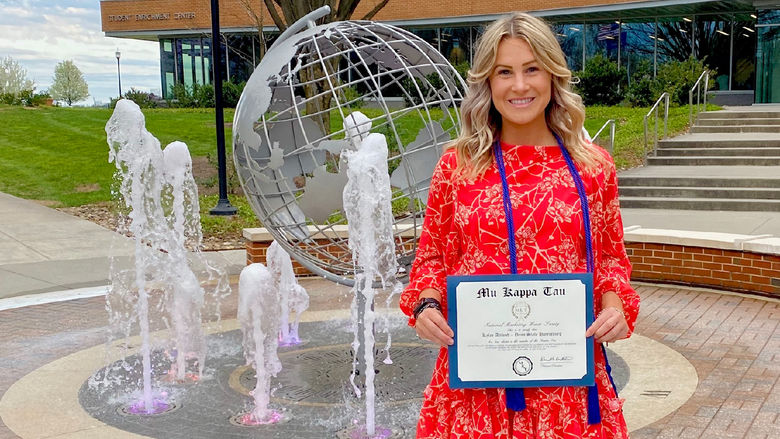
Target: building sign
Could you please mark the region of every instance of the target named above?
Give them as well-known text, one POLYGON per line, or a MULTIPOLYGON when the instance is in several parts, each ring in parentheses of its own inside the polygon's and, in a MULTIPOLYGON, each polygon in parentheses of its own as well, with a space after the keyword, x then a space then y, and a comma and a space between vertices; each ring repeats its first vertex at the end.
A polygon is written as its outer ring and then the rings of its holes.
POLYGON ((179 20, 192 20, 196 18, 195 12, 176 12, 172 13, 164 13, 142 14, 132 14, 112 15, 108 15, 108 21, 111 22, 144 21, 150 21, 179 20))

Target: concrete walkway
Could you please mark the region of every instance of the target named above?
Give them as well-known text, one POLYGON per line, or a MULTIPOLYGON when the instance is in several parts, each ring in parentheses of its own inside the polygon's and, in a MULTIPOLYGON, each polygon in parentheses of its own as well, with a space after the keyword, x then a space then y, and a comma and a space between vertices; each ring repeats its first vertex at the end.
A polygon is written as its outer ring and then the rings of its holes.
MULTIPOLYGON (((3 299, 34 294, 90 289, 108 285, 108 275, 112 256, 116 257, 116 264, 128 265, 134 249, 133 240, 86 220, 75 217, 41 205, 0 192, 0 309, 3 299)), ((218 252, 206 252, 209 260, 227 268, 229 273, 236 274, 245 263, 245 250, 218 252)))

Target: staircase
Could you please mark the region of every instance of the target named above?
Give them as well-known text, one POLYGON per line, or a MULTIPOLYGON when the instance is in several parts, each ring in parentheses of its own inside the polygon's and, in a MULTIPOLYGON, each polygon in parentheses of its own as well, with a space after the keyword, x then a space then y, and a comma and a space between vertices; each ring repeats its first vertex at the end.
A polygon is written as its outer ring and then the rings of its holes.
POLYGON ((655 156, 648 157, 648 165, 619 173, 621 208, 632 208, 741 211, 769 211, 780 212, 780 109, 763 110, 759 107, 733 107, 729 110, 702 113, 688 134, 659 142, 655 156))

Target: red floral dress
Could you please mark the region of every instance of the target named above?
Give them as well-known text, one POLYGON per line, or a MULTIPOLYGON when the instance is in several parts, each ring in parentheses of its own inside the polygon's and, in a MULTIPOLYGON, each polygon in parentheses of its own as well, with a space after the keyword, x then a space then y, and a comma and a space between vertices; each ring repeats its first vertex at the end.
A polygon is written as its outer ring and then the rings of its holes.
MULTIPOLYGON (((495 164, 476 180, 455 180, 456 154, 451 148, 443 154, 434 172, 423 229, 408 286, 401 296, 400 308, 410 317, 421 290, 430 287, 446 293, 446 275, 509 274, 508 238, 502 201, 501 180, 495 164)), ((586 253, 581 205, 573 180, 558 146, 517 146, 502 144, 508 183, 511 191, 519 273, 586 272, 586 253)), ((595 351, 595 367, 602 422, 590 426, 587 421, 587 387, 553 387, 525 389, 526 409, 513 414, 512 438, 628 438, 621 402, 616 396, 607 374, 601 348, 595 351)), ((424 399, 417 428, 417 438, 451 439, 455 438, 506 439, 510 437, 509 413, 506 408, 505 389, 449 389, 448 350, 441 348, 431 381, 424 391, 424 399)), ((603 292, 615 291, 622 300, 630 332, 634 327, 639 308, 639 297, 629 284, 630 264, 624 248, 622 222, 619 209, 616 170, 608 154, 600 148, 610 165, 593 173, 580 170, 589 202, 595 267, 594 280, 594 305, 596 314, 600 311, 603 292)), ((444 311, 446 316, 446 294, 442 294, 444 311)))

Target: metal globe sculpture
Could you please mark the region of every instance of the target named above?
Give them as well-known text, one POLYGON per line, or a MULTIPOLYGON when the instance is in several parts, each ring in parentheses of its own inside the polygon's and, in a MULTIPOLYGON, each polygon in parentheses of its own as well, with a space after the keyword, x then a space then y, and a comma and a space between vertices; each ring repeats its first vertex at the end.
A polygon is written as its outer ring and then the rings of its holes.
POLYGON ((445 144, 456 137, 459 126, 458 107, 463 97, 465 83, 459 74, 436 49, 412 33, 390 25, 365 21, 338 22, 315 26, 311 20, 282 34, 266 54, 247 83, 236 109, 233 127, 233 154, 237 172, 246 196, 263 225, 282 246, 306 268, 330 280, 351 285, 355 268, 348 247, 345 216, 342 210, 342 192, 347 180, 340 158, 341 152, 355 147, 345 135, 343 120, 358 109, 371 120, 371 132, 385 135, 389 149, 388 168, 391 175, 394 239, 399 267, 408 267, 413 259, 422 222, 431 175, 445 144))

